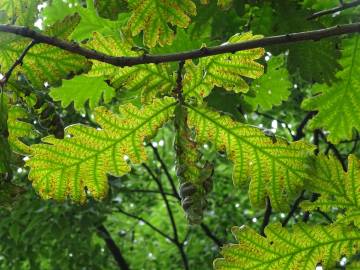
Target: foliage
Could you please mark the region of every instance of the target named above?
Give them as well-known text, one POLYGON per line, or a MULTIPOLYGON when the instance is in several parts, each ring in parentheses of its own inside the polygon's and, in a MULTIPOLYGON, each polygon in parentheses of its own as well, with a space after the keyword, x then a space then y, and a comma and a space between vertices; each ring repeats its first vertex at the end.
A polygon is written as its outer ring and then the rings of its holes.
POLYGON ((320 225, 314 226, 299 224, 295 225, 291 232, 281 227, 280 223, 274 223, 265 229, 266 238, 258 235, 255 231, 247 227, 233 227, 232 232, 241 244, 225 246, 222 251, 224 258, 215 260, 214 264, 216 269, 237 269, 241 267, 243 269, 313 269, 320 263, 327 269, 335 265, 335 262, 342 256, 349 256, 358 253, 360 235, 358 231, 348 230, 348 227, 339 225, 324 227, 320 225))
POLYGON ((358 269, 360 260, 359 157, 360 125, 359 34, 337 35, 343 24, 358 22, 360 5, 344 1, 326 0, 254 1, 210 0, 94 0, 0 0, 0 268, 6 269, 201 269, 274 269, 358 269), (333 37, 324 38, 317 30, 336 25, 333 37), (218 259, 219 247, 232 240, 228 228, 235 224, 232 231, 239 244, 225 244, 218 259), (303 41, 310 32, 317 34, 313 41, 303 41), (234 49, 244 43, 265 45, 234 49), (33 30, 47 37, 29 38, 33 30), (304 32, 300 40, 295 39, 291 32, 304 32), (283 34, 281 43, 277 38, 259 39, 283 34), (334 6, 342 11, 333 14, 334 6), (315 12, 331 9, 320 15, 315 12), (9 34, 6 29, 17 29, 9 34))

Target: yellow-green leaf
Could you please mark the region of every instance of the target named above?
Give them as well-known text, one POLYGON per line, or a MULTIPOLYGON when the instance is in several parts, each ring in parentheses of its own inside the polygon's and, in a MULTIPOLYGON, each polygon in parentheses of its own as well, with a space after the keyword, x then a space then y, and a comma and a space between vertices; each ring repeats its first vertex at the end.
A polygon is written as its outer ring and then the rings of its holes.
POLYGON ((261 236, 255 231, 247 226, 239 227, 233 227, 232 231, 239 243, 226 245, 222 248, 221 253, 224 258, 214 260, 214 269, 219 270, 304 270, 314 270, 318 264, 322 265, 324 269, 332 269, 342 256, 350 256, 355 254, 359 251, 360 243, 360 231, 343 225, 324 226, 318 225, 296 224, 291 230, 281 227, 280 223, 268 225, 265 230, 266 237, 261 236))
POLYGON ((162 126, 172 115, 174 107, 174 101, 171 97, 156 101, 141 109, 129 104, 120 107, 120 116, 114 114, 102 107, 95 109, 95 120, 101 127, 97 129, 79 124, 67 127, 65 139, 60 140, 50 136, 43 139, 44 143, 31 146, 31 158, 26 164, 31 168, 29 177, 35 189, 39 192, 40 196, 46 199, 51 198, 62 201, 68 197, 76 202, 84 202, 87 195, 99 200, 106 196, 108 189, 107 174, 118 176, 126 174, 130 169, 127 158, 134 164, 144 162, 147 158, 143 143, 145 139, 154 136, 158 128, 162 126))
POLYGON ((127 0, 129 4, 129 8, 133 10, 130 18, 128 22, 128 27, 132 33, 133 36, 138 35, 142 30, 144 34, 144 44, 149 47, 154 47, 157 43, 163 46, 171 43, 174 37, 173 31, 168 24, 186 29, 190 22, 190 16, 196 15, 196 6, 192 0, 174 0, 170 1, 166 0, 127 0))
POLYGON ((344 170, 340 162, 333 156, 327 157, 323 155, 310 159, 309 164, 308 173, 309 175, 306 186, 308 190, 315 192, 320 194, 320 198, 313 202, 307 201, 302 203, 300 206, 306 210, 315 210, 319 208, 324 211, 329 211, 335 208, 345 209, 346 210, 344 214, 338 217, 338 222, 349 223, 354 222, 356 226, 360 227, 360 160, 353 155, 350 155, 348 159, 348 167, 346 173, 344 170))
POLYGON ((219 151, 226 151, 228 158, 234 163, 233 174, 233 181, 236 186, 250 183, 249 190, 249 197, 254 207, 262 207, 265 205, 266 197, 269 196, 274 209, 281 210, 287 210, 292 200, 292 198, 303 186, 303 181, 306 176, 306 171, 304 167, 305 162, 312 151, 313 147, 304 142, 300 141, 289 144, 285 139, 266 136, 260 129, 233 121, 230 117, 221 115, 204 107, 189 107, 189 125, 195 129, 197 135, 196 140, 203 143, 212 142, 219 151))

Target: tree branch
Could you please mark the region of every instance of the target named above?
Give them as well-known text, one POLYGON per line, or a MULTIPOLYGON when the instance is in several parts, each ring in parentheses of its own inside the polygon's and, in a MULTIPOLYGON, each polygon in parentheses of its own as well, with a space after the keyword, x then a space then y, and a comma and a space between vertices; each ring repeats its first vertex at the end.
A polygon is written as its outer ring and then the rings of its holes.
POLYGON ((222 247, 223 242, 215 236, 207 225, 203 223, 200 224, 200 225, 206 235, 211 239, 212 239, 215 244, 220 247, 221 245, 222 247))
POLYGON ((266 209, 264 215, 263 221, 261 226, 260 229, 260 233, 262 236, 266 236, 265 235, 264 231, 266 227, 269 223, 270 222, 270 218, 272 211, 271 203, 269 197, 266 197, 266 209))
POLYGON ((305 190, 303 190, 299 196, 295 201, 292 206, 288 214, 284 219, 282 222, 282 227, 285 227, 297 209, 300 203, 304 198, 304 196, 305 190))
POLYGON ((141 217, 135 215, 127 212, 118 207, 117 210, 121 213, 127 216, 142 222, 158 233, 171 242, 174 243, 174 239, 166 234, 146 220, 141 217))
POLYGON ((180 201, 181 199, 179 195, 173 179, 165 163, 161 157, 157 148, 155 147, 150 143, 149 145, 152 149, 157 160, 160 162, 162 170, 163 170, 169 182, 172 189, 173 193, 172 195, 174 196, 180 201))
POLYGON ((0 87, 6 86, 5 85, 11 76, 11 75, 14 70, 18 65, 22 64, 23 60, 27 53, 36 43, 36 41, 32 40, 29 44, 23 51, 18 58, 4 75, 4 76, 0 81, 0 87))
POLYGON ((0 32, 6 32, 32 39, 37 43, 42 43, 57 47, 62 49, 85 57, 91 59, 121 67, 152 63, 159 63, 180 61, 228 53, 233 53, 239 51, 268 46, 282 44, 306 41, 312 40, 317 41, 321 39, 339 35, 360 32, 360 22, 356 23, 339 25, 333 27, 305 32, 291 33, 283 35, 267 37, 260 39, 237 43, 227 43, 222 45, 211 47, 204 47, 200 49, 170 54, 148 55, 146 54, 138 57, 112 56, 93 50, 82 47, 78 44, 69 42, 53 37, 48 36, 41 33, 25 27, 10 25, 0 25, 0 32))
POLYGON ((311 111, 307 113, 307 114, 299 125, 296 131, 296 135, 293 137, 294 141, 298 141, 299 140, 305 136, 305 133, 303 131, 305 127, 309 120, 310 120, 315 116, 317 112, 313 111, 311 111))
POLYGON ((102 224, 101 225, 97 227, 100 237, 102 237, 111 253, 113 256, 119 267, 119 269, 124 270, 128 270, 130 269, 128 264, 122 254, 119 248, 111 236, 109 232, 106 227, 102 224))
POLYGON ((317 18, 322 16, 331 14, 351 8, 360 5, 360 0, 356 0, 348 3, 342 2, 341 1, 339 6, 325 10, 320 11, 313 14, 307 18, 309 20, 317 18))
POLYGON ((175 241, 176 242, 180 242, 177 240, 179 240, 178 236, 176 223, 168 200, 165 193, 162 185, 160 180, 156 177, 150 168, 144 163, 143 162, 143 166, 149 174, 155 181, 157 184, 163 199, 165 203, 166 207, 171 223, 173 230, 173 238, 175 241))

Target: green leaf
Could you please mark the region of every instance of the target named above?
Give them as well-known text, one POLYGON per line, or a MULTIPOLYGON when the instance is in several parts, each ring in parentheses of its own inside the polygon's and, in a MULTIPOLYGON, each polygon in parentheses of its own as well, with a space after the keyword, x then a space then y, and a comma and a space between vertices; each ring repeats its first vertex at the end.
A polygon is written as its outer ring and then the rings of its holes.
MULTIPOLYGON (((24 60, 22 65, 17 67, 14 71, 11 80, 16 82, 17 78, 16 74, 23 74, 32 85, 40 89, 44 88, 44 83, 46 82, 51 86, 56 86, 65 78, 72 74, 77 74, 86 71, 89 67, 89 63, 84 57, 64 51, 53 46, 42 44, 38 44, 29 50, 24 60)), ((13 35, 0 33, 0 55, 1 73, 5 73, 20 55, 30 42, 27 39, 19 38, 13 35)), ((51 28, 47 30, 48 33, 52 33, 60 36, 61 38, 66 39, 70 33, 69 29, 73 29, 79 21, 78 16, 68 16, 61 23, 57 23, 51 28)))
POLYGON ((157 43, 161 45, 170 44, 175 36, 169 25, 177 26, 185 29, 190 23, 190 16, 196 15, 196 7, 192 0, 157 1, 149 0, 127 0, 129 4, 129 8, 133 10, 130 18, 128 22, 128 27, 132 33, 133 36, 138 35, 142 30, 144 34, 144 44, 149 47, 154 47, 157 43))
POLYGON ((70 80, 64 80, 61 87, 51 89, 50 96, 56 101, 61 101, 63 107, 67 107, 73 101, 75 109, 79 111, 84 109, 85 104, 88 100, 90 109, 95 108, 98 104, 102 96, 103 96, 105 103, 108 103, 115 95, 115 90, 107 85, 104 77, 89 77, 82 75, 83 76, 78 76, 70 80))
POLYGON ((5 12, 6 16, 3 23, 14 24, 24 26, 28 26, 32 28, 35 21, 37 17, 38 11, 37 6, 42 2, 39 0, 5 0, 0 2, 0 12, 3 11, 5 12))
POLYGON ((287 69, 284 66, 284 56, 277 56, 271 58, 267 63, 267 70, 265 75, 254 81, 251 85, 251 89, 256 93, 256 97, 246 96, 244 100, 251 104, 255 109, 259 106, 264 110, 270 110, 274 105, 276 106, 281 105, 282 101, 287 100, 290 94, 289 90, 292 86, 287 69))
POLYGON ((269 196, 274 209, 281 210, 286 210, 290 204, 294 195, 303 187, 303 181, 306 176, 306 172, 303 165, 307 158, 311 153, 312 147, 304 142, 300 141, 290 144, 282 138, 278 138, 266 136, 260 129, 233 121, 230 117, 221 115, 203 107, 189 107, 189 126, 194 128, 197 135, 196 140, 200 143, 212 142, 218 151, 226 151, 228 158, 234 163, 233 174, 233 181, 236 186, 247 184, 250 179, 249 196, 254 207, 261 207, 265 206, 266 197, 269 196))
POLYGON ((29 146, 22 142, 19 138, 27 137, 34 138, 37 134, 34 129, 32 125, 21 120, 29 117, 26 110, 19 106, 10 106, 8 113, 8 130, 9 134, 8 139, 11 149, 15 152, 23 155, 29 153, 30 149, 29 146))
MULTIPOLYGON (((186 67, 186 74, 184 80, 184 86, 183 91, 185 96, 189 97, 193 97, 200 100, 208 95, 214 86, 222 87, 229 91, 233 91, 237 93, 241 92, 246 93, 249 89, 247 82, 242 78, 245 77, 254 79, 261 76, 264 73, 263 66, 255 61, 264 55, 264 48, 256 48, 237 52, 233 54, 224 54, 200 59, 199 64, 195 66, 192 62, 187 61, 186 67)), ((241 35, 235 35, 228 40, 228 43, 242 42, 244 41, 257 39, 261 37, 249 32, 241 35)))
POLYGON ((337 82, 330 86, 324 85, 316 85, 313 92, 315 96, 304 101, 302 107, 307 110, 316 110, 320 112, 310 121, 310 127, 314 129, 319 128, 323 128, 330 132, 328 138, 331 142, 336 143, 343 139, 350 139, 354 128, 360 131, 360 77, 357 75, 360 74, 360 39, 358 35, 345 41, 343 55, 341 62, 343 70, 337 73, 337 82))
MULTIPOLYGON (((300 74, 301 78, 310 83, 316 82, 329 84, 335 80, 335 74, 342 67, 337 63, 340 55, 337 46, 338 41, 335 39, 326 39, 315 42, 309 42, 272 46, 270 49, 273 54, 288 53, 287 66, 290 74, 300 74)), ((273 1, 272 4, 266 3, 253 11, 251 23, 251 28, 254 32, 268 36, 273 35, 278 35, 296 32, 308 31, 326 27, 317 20, 308 20, 304 19, 311 15, 311 11, 302 8, 297 1, 273 1), (291 17, 291 20, 286 19, 291 17)))
POLYGON ((130 169, 125 156, 134 164, 142 163, 147 159, 143 141, 155 135, 156 131, 171 117, 174 107, 174 101, 171 97, 161 100, 156 100, 152 104, 140 109, 128 104, 120 107, 120 117, 102 107, 95 109, 95 119, 101 128, 97 129, 79 124, 67 127, 65 139, 61 140, 56 139, 52 136, 43 139, 44 144, 32 145, 32 157, 26 164, 31 168, 29 177, 35 189, 39 192, 40 196, 46 199, 51 198, 58 200, 63 200, 67 197, 76 202, 85 202, 87 189, 88 195, 100 200, 106 196, 108 189, 107 174, 118 176, 128 173, 130 169))
POLYGON ((127 10, 127 4, 125 0, 111 0, 105 1, 99 0, 95 0, 94 2, 94 6, 95 6, 97 10, 99 15, 104 18, 109 18, 107 19, 115 20, 118 18, 118 14, 127 10))
POLYGON ((338 222, 350 223, 354 222, 356 226, 360 227, 360 196, 359 192, 360 188, 360 161, 354 156, 350 154, 348 161, 348 167, 346 173, 343 169, 340 162, 333 156, 327 157, 322 155, 312 159, 309 163, 308 173, 309 175, 306 185, 308 190, 318 193, 321 195, 319 199, 314 202, 307 201, 302 203, 301 207, 306 210, 315 210, 318 208, 326 212, 335 208, 346 209, 344 215, 338 218, 338 222))
POLYGON ((233 227, 232 232, 240 244, 231 244, 224 246, 221 252, 224 258, 214 260, 214 266, 216 270, 234 269, 249 270, 286 270, 293 269, 314 270, 319 263, 326 269, 331 269, 342 256, 350 256, 355 254, 359 251, 360 239, 360 232, 347 226, 339 225, 329 226, 300 224, 296 224, 291 231, 281 227, 280 223, 268 225, 265 230, 266 237, 260 236, 252 229, 246 226, 240 227, 233 227))
MULTIPOLYGON (((141 99, 145 102, 151 102, 152 99, 162 94, 171 93, 175 85, 175 79, 173 75, 174 70, 170 66, 169 64, 147 64, 121 68, 97 61, 93 61, 93 67, 87 76, 104 76, 110 80, 110 84, 115 88, 125 88, 126 91, 136 93, 141 96, 141 99)), ((121 55, 134 56, 139 54, 131 50, 131 45, 125 41, 112 37, 106 37, 98 33, 94 33, 94 38, 89 45, 91 48, 95 48, 99 51, 112 55, 121 55)))

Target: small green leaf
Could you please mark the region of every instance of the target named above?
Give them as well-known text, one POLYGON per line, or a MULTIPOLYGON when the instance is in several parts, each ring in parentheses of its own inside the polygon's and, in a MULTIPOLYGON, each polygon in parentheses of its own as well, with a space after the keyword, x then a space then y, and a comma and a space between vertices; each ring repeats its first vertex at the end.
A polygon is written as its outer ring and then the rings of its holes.
POLYGON ((330 132, 328 138, 332 143, 337 143, 343 139, 351 139, 354 128, 360 131, 360 76, 360 39, 358 35, 345 41, 343 55, 341 62, 343 70, 337 73, 337 80, 332 86, 322 85, 316 85, 313 90, 315 96, 304 101, 302 107, 307 110, 316 110, 320 112, 310 121, 310 127, 314 129, 319 128, 323 128, 330 132))
POLYGON ((289 79, 289 75, 287 70, 284 66, 284 56, 277 56, 271 58, 267 65, 267 70, 265 75, 254 81, 251 85, 251 89, 255 91, 256 95, 255 97, 246 96, 244 100, 252 105, 255 109, 259 106, 264 110, 270 110, 274 105, 278 106, 284 101, 288 99, 290 93, 289 89, 291 88, 292 84, 289 79))
POLYGON ((63 107, 67 107, 73 101, 75 109, 79 111, 83 110, 85 105, 86 101, 89 101, 89 107, 92 109, 98 105, 101 98, 103 96, 105 103, 109 102, 115 95, 115 90, 106 83, 104 77, 89 77, 82 75, 83 76, 78 76, 70 80, 64 80, 61 87, 51 89, 50 96, 56 101, 61 101, 63 107))

